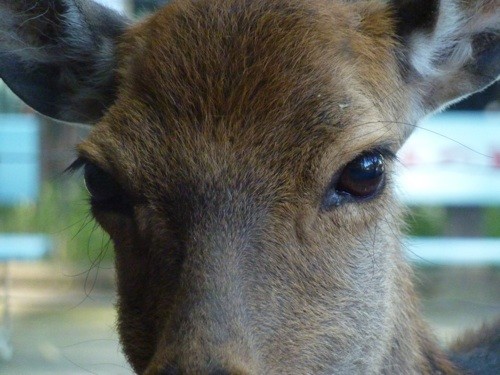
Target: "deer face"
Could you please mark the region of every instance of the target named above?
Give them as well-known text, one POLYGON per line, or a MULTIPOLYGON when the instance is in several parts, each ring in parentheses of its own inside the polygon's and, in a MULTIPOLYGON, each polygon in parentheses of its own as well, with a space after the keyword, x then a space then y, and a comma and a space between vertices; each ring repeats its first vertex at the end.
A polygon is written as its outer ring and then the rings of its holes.
MULTIPOLYGON (((15 50, 15 41, 0 39, 4 45, 0 73, 20 96, 41 112, 65 120, 96 122, 89 138, 79 146, 79 158, 75 165, 83 168, 94 215, 115 243, 119 301, 119 329, 126 355, 137 372, 149 374, 172 373, 254 374, 261 373, 377 373, 388 367, 400 371, 422 368, 421 340, 416 326, 407 325, 414 313, 407 268, 401 258, 399 243, 399 208, 391 193, 394 154, 412 130, 409 124, 452 99, 483 87, 498 75, 498 64, 491 67, 483 61, 491 55, 491 65, 498 61, 498 9, 491 1, 478 2, 477 20, 469 17, 461 29, 462 37, 452 44, 445 35, 451 31, 445 13, 420 14, 412 23, 400 21, 411 9, 374 2, 253 2, 223 0, 173 3, 137 26, 128 27, 124 21, 91 3, 82 1, 40 2, 33 6, 0 4, 0 10, 12 16, 0 26, 39 48, 35 53, 15 50), (30 12, 40 12, 43 4, 53 6, 47 16, 59 19, 23 22, 30 12), (388 365, 390 357, 407 358, 397 365, 388 365), (402 331, 411 344, 401 344, 402 331), (53 93, 50 101, 42 89, 53 93), (485 79, 484 68, 492 73, 485 79)), ((457 17, 470 11, 450 2, 434 3, 442 10, 452 6, 457 17)))

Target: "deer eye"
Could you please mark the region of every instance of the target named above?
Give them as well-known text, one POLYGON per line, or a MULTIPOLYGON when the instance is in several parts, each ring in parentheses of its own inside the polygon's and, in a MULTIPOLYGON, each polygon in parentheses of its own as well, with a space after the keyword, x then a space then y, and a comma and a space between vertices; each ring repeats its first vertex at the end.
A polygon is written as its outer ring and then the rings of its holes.
POLYGON ((324 198, 323 206, 326 208, 334 207, 346 202, 365 200, 375 197, 381 190, 385 181, 385 168, 384 157, 381 152, 375 151, 371 151, 362 154, 346 165, 335 179, 324 198))
POLYGON ((85 185, 90 196, 90 203, 94 212, 99 211, 111 211, 115 213, 126 215, 132 215, 134 205, 142 202, 142 200, 136 197, 132 200, 132 195, 127 192, 114 178, 111 174, 84 157, 80 157, 67 168, 65 172, 73 173, 82 169, 84 177, 85 185))
POLYGON ((85 185, 90 195, 92 203, 104 203, 102 202, 113 200, 121 194, 121 189, 117 182, 111 177, 111 175, 99 167, 91 163, 86 163, 84 167, 84 175, 85 185))
POLYGON ((385 169, 383 156, 379 153, 367 153, 358 157, 349 163, 342 171, 337 184, 336 189, 339 193, 348 194, 354 197, 361 198, 369 197, 376 193, 383 180, 385 169))

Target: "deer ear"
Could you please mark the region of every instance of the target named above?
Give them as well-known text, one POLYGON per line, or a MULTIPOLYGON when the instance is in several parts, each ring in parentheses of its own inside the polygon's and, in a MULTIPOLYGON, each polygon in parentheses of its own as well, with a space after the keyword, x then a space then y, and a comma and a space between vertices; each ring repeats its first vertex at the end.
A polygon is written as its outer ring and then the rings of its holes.
POLYGON ((411 87, 420 115, 429 113, 472 93, 480 90, 497 80, 500 74, 500 3, 496 0, 391 0, 395 11, 398 36, 401 40, 399 55, 405 82, 411 87))
POLYGON ((126 19, 106 8, 91 1, 83 0, 26 0, 20 1, 0 0, 0 78, 27 104, 44 115, 63 121, 86 123, 95 123, 114 100, 116 88, 116 49, 117 41, 124 31, 128 23, 126 19))

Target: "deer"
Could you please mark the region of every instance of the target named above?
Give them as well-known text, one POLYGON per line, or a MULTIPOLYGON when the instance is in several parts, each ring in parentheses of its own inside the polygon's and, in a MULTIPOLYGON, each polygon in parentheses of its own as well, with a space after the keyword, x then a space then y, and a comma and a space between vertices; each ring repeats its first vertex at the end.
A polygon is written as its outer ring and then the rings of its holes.
POLYGON ((0 0, 0 78, 28 105, 41 114, 63 122, 92 126, 91 134, 77 148, 78 157, 70 169, 83 171, 92 214, 112 239, 116 254, 118 329, 123 351, 137 374, 500 374, 500 322, 471 334, 447 350, 440 347, 421 316, 412 281, 412 271, 403 253, 402 230, 404 208, 394 193, 395 154, 410 135, 418 120, 494 83, 500 75, 500 2, 489 0, 177 0, 141 20, 133 21, 89 0, 0 0))

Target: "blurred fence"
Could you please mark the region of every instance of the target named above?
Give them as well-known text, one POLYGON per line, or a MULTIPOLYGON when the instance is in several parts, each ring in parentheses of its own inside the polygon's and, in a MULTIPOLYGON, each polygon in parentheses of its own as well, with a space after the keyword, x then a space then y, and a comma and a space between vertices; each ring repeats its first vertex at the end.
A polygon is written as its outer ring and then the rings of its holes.
POLYGON ((500 112, 475 112, 453 111, 440 114, 420 123, 414 133, 398 154, 403 166, 398 176, 397 186, 403 200, 408 204, 414 206, 435 206, 444 207, 447 213, 447 222, 439 238, 412 238, 408 242, 411 260, 433 264, 457 265, 500 264, 500 239, 486 238, 485 223, 486 208, 493 207, 500 210, 500 112))

